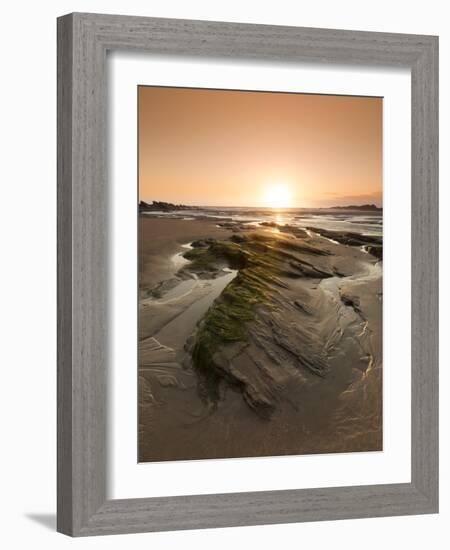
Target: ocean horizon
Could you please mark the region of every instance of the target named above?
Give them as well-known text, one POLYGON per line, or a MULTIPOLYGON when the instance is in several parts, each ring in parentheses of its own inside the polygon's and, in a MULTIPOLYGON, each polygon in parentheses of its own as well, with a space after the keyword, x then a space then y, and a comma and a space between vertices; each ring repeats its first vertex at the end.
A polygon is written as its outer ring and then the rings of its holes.
POLYGON ((189 220, 206 218, 252 225, 259 226, 263 223, 271 223, 279 225, 289 225, 300 228, 314 227, 334 231, 352 232, 367 235, 382 236, 383 214, 382 209, 374 210, 347 209, 342 207, 322 208, 286 208, 252 207, 191 206, 181 210, 163 211, 154 210, 141 213, 146 216, 189 220))

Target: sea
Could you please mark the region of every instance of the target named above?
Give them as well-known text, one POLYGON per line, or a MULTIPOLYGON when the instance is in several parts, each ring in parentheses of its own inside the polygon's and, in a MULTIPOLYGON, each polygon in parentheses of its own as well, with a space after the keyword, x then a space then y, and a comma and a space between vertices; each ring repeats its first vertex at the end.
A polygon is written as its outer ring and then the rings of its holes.
POLYGON ((177 210, 169 212, 157 211, 145 212, 144 215, 153 217, 183 219, 208 219, 217 220, 218 223, 229 222, 258 226, 264 222, 275 223, 279 225, 290 225, 301 228, 309 227, 334 231, 351 232, 360 234, 382 236, 383 216, 382 210, 367 210, 335 208, 308 209, 294 208, 277 209, 265 208, 235 207, 196 207, 195 209, 177 210))

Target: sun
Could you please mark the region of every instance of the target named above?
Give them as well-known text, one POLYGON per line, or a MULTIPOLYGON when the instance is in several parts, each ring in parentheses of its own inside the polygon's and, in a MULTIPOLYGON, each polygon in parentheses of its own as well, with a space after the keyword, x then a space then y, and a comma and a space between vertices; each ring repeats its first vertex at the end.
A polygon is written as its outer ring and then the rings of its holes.
POLYGON ((291 206, 291 192, 288 185, 282 182, 278 182, 270 185, 265 189, 263 197, 263 202, 264 206, 268 207, 277 208, 286 208, 291 206))

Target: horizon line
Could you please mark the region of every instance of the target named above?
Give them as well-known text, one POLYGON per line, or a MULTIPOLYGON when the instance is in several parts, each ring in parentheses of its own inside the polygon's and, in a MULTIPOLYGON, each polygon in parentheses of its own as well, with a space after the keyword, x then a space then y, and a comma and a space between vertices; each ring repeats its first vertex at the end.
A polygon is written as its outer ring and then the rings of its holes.
POLYGON ((245 208, 275 210, 312 209, 329 208, 342 208, 354 206, 375 206, 376 208, 383 209, 382 203, 381 206, 375 202, 349 203, 341 205, 337 204, 333 204, 332 206, 297 206, 277 207, 254 205, 230 205, 222 204, 210 205, 197 203, 193 204, 179 203, 161 200, 152 200, 150 201, 140 198, 138 203, 143 202, 150 205, 156 202, 170 204, 176 206, 183 206, 197 208, 245 208))

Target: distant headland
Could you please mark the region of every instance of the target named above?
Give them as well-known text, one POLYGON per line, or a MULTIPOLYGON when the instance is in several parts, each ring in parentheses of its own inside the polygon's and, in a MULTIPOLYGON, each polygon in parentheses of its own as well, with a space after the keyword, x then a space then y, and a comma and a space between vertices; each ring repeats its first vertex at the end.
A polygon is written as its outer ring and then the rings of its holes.
POLYGON ((362 205, 355 205, 337 206, 329 207, 332 209, 353 210, 374 211, 380 211, 383 209, 380 207, 378 207, 374 204, 366 204, 362 205))
POLYGON ((198 208, 194 206, 189 206, 181 204, 175 204, 167 202, 159 201, 154 201, 150 204, 144 201, 140 201, 139 206, 139 212, 149 212, 153 211, 164 212, 168 212, 180 210, 192 210, 198 208))

